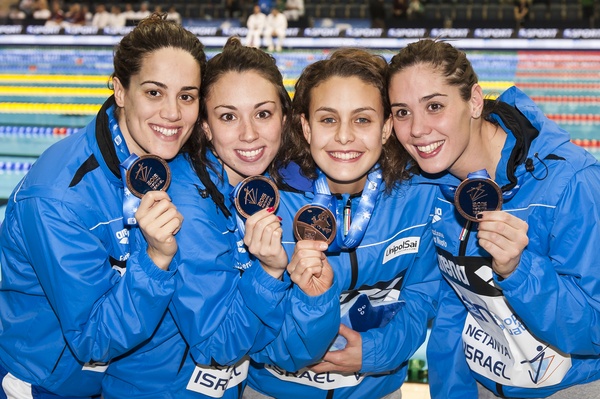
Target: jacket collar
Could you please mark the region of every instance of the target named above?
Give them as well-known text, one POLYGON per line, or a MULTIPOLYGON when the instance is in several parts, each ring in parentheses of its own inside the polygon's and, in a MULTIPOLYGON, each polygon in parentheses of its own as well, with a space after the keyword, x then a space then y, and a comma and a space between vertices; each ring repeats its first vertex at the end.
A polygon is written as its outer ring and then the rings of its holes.
POLYGON ((119 166, 120 162, 115 149, 108 123, 108 119, 107 110, 111 107, 116 105, 113 95, 107 99, 96 116, 96 138, 101 155, 109 169, 119 180, 121 178, 121 174, 119 166))
POLYGON ((508 135, 503 151, 503 155, 496 174, 496 179, 502 186, 503 191, 512 190, 517 184, 517 180, 516 173, 518 166, 524 163, 528 157, 529 152, 532 142, 540 133, 521 112, 515 107, 499 100, 494 106, 492 113, 491 118, 500 123, 508 135), (503 163, 505 163, 505 175, 507 182, 502 181, 502 176, 498 172, 501 172, 503 163), (506 160, 504 154, 509 154, 506 160))

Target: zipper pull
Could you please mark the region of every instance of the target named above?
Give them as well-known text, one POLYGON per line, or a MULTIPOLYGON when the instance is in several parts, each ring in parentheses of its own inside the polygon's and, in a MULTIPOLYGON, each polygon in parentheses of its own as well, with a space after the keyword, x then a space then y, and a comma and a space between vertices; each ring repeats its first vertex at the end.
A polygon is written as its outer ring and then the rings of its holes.
POLYGON ((349 197, 346 202, 345 207, 344 205, 343 220, 343 230, 344 238, 348 233, 350 228, 351 220, 351 212, 352 214, 351 207, 352 203, 351 202, 351 198, 349 197))

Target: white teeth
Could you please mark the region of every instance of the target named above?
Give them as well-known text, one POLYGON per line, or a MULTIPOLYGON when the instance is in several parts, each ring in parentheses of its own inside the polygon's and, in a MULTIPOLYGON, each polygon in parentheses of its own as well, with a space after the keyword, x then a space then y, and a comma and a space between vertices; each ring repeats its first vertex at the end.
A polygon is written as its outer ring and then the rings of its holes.
POLYGON ((443 140, 424 146, 416 146, 417 148, 420 152, 429 153, 433 152, 436 149, 441 146, 444 142, 443 140))
POLYGON ((171 136, 175 135, 178 131, 180 129, 175 128, 173 129, 169 129, 157 126, 153 126, 152 129, 166 136, 171 136))
POLYGON ((251 158, 256 156, 260 154, 263 150, 262 148, 258 149, 249 151, 237 150, 237 151, 240 155, 244 157, 251 158))
POLYGON ((362 154, 359 152, 330 152, 330 155, 335 158, 343 160, 349 160, 357 158, 362 154))

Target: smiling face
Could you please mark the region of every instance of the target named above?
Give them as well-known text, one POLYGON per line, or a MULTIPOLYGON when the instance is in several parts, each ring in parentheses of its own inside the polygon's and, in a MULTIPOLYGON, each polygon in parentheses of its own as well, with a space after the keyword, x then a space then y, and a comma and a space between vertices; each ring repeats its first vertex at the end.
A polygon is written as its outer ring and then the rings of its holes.
POLYGON ((448 84, 444 76, 431 66, 417 63, 394 74, 388 88, 392 110, 394 130, 397 138, 419 165, 422 170, 428 173, 439 173, 447 170, 455 176, 464 177, 474 170, 473 161, 481 158, 483 149, 477 137, 476 130, 481 128, 481 122, 474 122, 480 117, 483 101, 480 85, 473 85, 471 100, 466 101, 461 98, 459 88, 448 84))
POLYGON ((203 123, 203 128, 217 155, 223 164, 228 176, 230 184, 234 186, 246 177, 263 174, 273 160, 280 146, 284 118, 281 103, 276 86, 255 71, 240 72, 226 72, 212 86, 206 98, 207 121, 203 123))
POLYGON ((304 135, 310 146, 310 150, 315 163, 326 175, 331 191, 335 193, 357 193, 363 189, 368 172, 377 162, 381 154, 383 145, 391 133, 391 119, 385 118, 380 91, 374 86, 366 83, 357 77, 344 77, 334 76, 312 88, 308 115, 302 115, 302 124, 304 135))
POLYGON ((163 48, 145 56, 139 73, 131 76, 129 88, 125 89, 118 78, 114 78, 115 101, 119 108, 117 116, 120 128, 130 152, 139 155, 152 154, 168 159, 174 158, 191 134, 198 118, 199 110, 200 66, 190 53, 180 49, 163 48))

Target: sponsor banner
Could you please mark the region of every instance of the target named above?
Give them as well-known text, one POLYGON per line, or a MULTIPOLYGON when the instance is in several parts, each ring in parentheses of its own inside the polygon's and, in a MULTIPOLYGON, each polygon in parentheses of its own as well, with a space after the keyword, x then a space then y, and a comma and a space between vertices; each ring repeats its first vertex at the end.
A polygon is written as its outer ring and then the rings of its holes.
POLYGON ((563 32, 563 38, 572 39, 600 39, 600 29, 565 29, 563 32))
POLYGON ((384 253, 383 264, 402 255, 418 253, 419 250, 420 238, 419 236, 415 236, 411 237, 405 237, 400 239, 393 242, 386 248, 384 253))
POLYGON ((440 270, 469 311, 462 333, 464 353, 469 367, 475 372, 499 384, 527 388, 547 387, 560 383, 571 367, 571 360, 570 356, 536 338, 512 311, 501 291, 494 283, 490 257, 455 257, 438 247, 438 258, 440 270))
POLYGON ((514 29, 475 29, 473 33, 473 37, 478 38, 493 38, 491 39, 509 38, 514 37, 515 31, 514 29))
POLYGON ((26 33, 36 35, 56 35, 60 33, 61 31, 61 27, 57 26, 45 27, 47 26, 27 26, 26 29, 26 33))
POLYGON ((532 29, 522 28, 518 30, 517 36, 520 38, 533 39, 554 39, 559 37, 560 29, 532 29))
MULTIPOLYGON (((420 38, 453 39, 455 46, 466 50, 470 49, 551 50, 600 50, 600 29, 518 29, 490 29, 484 28, 464 29, 442 28, 427 29, 423 28, 406 28, 376 29, 359 27, 348 24, 307 28, 287 28, 284 48, 333 48, 354 46, 383 49, 399 49, 420 38)), ((73 27, 69 28, 38 26, 0 25, 0 45, 63 45, 86 46, 115 46, 123 36, 133 29, 132 27, 96 29, 92 27, 73 27)), ((206 47, 221 48, 230 36, 246 37, 247 28, 228 23, 207 26, 201 25, 202 21, 194 21, 187 26, 184 20, 184 26, 198 36, 206 47)))
POLYGON ((21 34, 23 33, 23 27, 19 25, 0 25, 0 35, 21 34))
POLYGON ((429 37, 434 38, 465 38, 469 37, 470 29, 445 28, 435 28, 430 31, 429 37))
POLYGON ((379 38, 383 36, 384 30, 380 28, 349 28, 345 30, 345 37, 362 37, 366 38, 370 37, 379 38))
POLYGON ((387 36, 391 38, 413 38, 417 39, 419 38, 426 37, 427 29, 421 28, 409 28, 411 29, 403 28, 392 28, 387 31, 387 36))
POLYGON ((303 36, 306 37, 340 37, 342 32, 339 28, 334 27, 330 28, 307 28, 303 30, 303 36))

